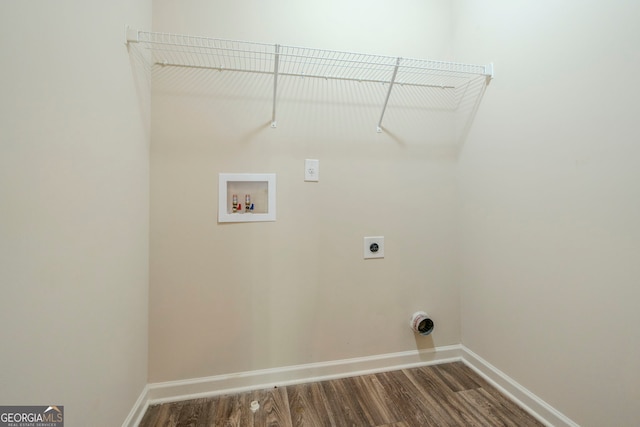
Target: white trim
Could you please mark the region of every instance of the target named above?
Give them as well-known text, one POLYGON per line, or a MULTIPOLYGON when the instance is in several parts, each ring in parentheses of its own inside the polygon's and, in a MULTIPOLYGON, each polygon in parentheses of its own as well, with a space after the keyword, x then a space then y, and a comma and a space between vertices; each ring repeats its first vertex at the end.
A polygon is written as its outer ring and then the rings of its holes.
POLYGON ((123 421, 122 427, 135 427, 139 425, 149 406, 149 399, 148 394, 149 386, 146 384, 142 391, 130 412, 124 422, 123 421))
POLYGON ((199 378, 148 384, 143 390, 122 427, 133 427, 138 426, 148 407, 153 404, 179 401, 235 393, 281 386, 369 374, 458 361, 462 361, 500 391, 545 425, 551 427, 579 427, 577 424, 485 360, 463 345, 452 345, 423 350, 415 350, 371 356, 250 371, 199 378))
MULTIPOLYGON (((229 222, 249 222, 272 221, 276 220, 276 173, 219 173, 218 218, 218 223, 229 222), (267 206, 267 211, 261 213, 245 212, 245 196, 241 193, 238 201, 242 209, 235 213, 229 211, 233 208, 235 210, 231 195, 228 194, 228 185, 233 182, 237 185, 240 183, 248 183, 251 187, 240 187, 245 190, 251 189, 256 190, 255 184, 265 183, 267 196, 264 204, 267 206)), ((246 202, 250 203, 253 210, 253 202, 255 199, 246 202)))
POLYGON ((213 376, 209 377, 149 384, 148 389, 149 404, 154 404, 199 398, 266 388, 361 375, 428 365, 444 363, 461 360, 461 345, 451 345, 428 350, 418 350, 308 364, 269 369, 258 370, 213 376))
POLYGON ((578 427, 580 426, 504 373, 495 367, 465 346, 461 346, 463 362, 475 371, 485 379, 493 386, 504 394, 545 425, 551 427, 578 427))

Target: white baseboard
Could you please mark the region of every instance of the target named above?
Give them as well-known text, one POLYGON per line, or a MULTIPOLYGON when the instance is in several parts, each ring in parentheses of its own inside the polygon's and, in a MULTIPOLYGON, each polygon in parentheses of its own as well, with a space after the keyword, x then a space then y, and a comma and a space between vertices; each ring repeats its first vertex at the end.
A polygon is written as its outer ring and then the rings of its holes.
POLYGON ((281 386, 353 376, 461 360, 461 345, 439 347, 428 350, 418 350, 316 363, 307 364, 213 376, 210 377, 148 384, 148 396, 149 404, 154 404, 220 395, 281 386))
POLYGON ((148 390, 148 385, 145 385, 135 404, 122 425, 122 427, 137 427, 140 423, 149 405, 148 390))
POLYGON ((463 362, 475 371, 495 387, 541 422, 550 427, 580 427, 574 422, 524 387, 466 347, 461 345, 463 362))
POLYGON ((458 361, 462 361, 503 393, 544 424, 551 427, 579 427, 578 425, 463 345, 451 345, 428 350, 417 350, 324 362, 234 373, 201 378, 148 384, 144 389, 122 427, 136 427, 140 422, 149 405, 229 394, 281 386, 355 376, 458 361))

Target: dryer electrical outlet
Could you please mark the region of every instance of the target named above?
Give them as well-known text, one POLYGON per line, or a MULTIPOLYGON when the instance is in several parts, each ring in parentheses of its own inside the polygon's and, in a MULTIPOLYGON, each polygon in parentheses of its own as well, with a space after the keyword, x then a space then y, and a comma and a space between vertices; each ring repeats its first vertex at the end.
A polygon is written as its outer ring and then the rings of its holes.
POLYGON ((363 255, 364 259, 380 258, 384 258, 384 236, 374 236, 370 237, 364 237, 363 242, 364 242, 363 249, 363 255))

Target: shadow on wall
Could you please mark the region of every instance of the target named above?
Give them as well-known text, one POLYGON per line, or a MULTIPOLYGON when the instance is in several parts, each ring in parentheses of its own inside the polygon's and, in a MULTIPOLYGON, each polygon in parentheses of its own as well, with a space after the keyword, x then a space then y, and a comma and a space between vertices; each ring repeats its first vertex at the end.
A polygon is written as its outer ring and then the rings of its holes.
POLYGON ((381 128, 386 138, 401 145, 443 146, 456 157, 469 131, 488 82, 484 76, 474 76, 454 88, 405 86, 396 84, 391 92, 386 110, 384 104, 390 84, 288 76, 280 76, 274 104, 274 75, 157 64, 150 68, 154 95, 189 98, 201 107, 200 111, 214 111, 208 118, 202 118, 216 124, 216 116, 223 117, 229 109, 241 113, 218 122, 216 126, 234 126, 234 120, 238 121, 238 128, 246 128, 249 123, 252 130, 241 139, 247 141, 271 125, 271 119, 275 117, 278 129, 295 126, 317 134, 325 128, 336 129, 348 128, 375 139, 378 120, 384 115, 381 128))
POLYGON ((431 350, 435 348, 435 344, 431 335, 425 336, 420 335, 418 334, 414 334, 415 343, 416 345, 416 349, 421 350, 431 350))
POLYGON ((146 125, 147 139, 150 135, 151 106, 151 53, 140 46, 135 44, 127 44, 127 48, 129 55, 130 67, 137 95, 138 104, 143 121, 146 125))

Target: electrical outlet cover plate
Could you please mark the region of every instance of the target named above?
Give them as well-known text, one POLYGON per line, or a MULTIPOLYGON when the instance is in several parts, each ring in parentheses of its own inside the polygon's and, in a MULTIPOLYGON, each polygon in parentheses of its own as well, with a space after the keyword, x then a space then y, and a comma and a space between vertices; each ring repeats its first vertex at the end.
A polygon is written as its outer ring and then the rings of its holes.
POLYGON ((319 159, 305 159, 305 181, 315 182, 319 181, 319 159))
POLYGON ((384 258, 384 236, 372 236, 370 237, 364 237, 363 242, 364 240, 363 251, 364 259, 380 258, 384 258))

